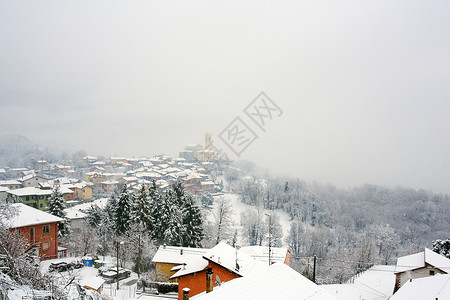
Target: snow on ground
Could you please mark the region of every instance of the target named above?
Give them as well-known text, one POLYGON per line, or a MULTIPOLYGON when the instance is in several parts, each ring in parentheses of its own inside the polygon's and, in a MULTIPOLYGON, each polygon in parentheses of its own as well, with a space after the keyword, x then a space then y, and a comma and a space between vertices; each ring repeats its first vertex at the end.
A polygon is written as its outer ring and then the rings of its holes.
POLYGON ((376 265, 374 266, 357 277, 353 278, 354 283, 322 285, 322 287, 330 293, 342 300, 358 300, 362 299, 369 300, 380 300, 389 299, 393 292, 395 283, 395 277, 394 272, 395 266, 385 265, 376 265))
MULTIPOLYGON (((240 219, 241 213, 248 209, 255 210, 255 206, 250 205, 240 202, 239 195, 235 194, 227 193, 222 194, 213 196, 215 200, 219 197, 223 197, 230 200, 231 205, 233 210, 233 214, 232 218, 234 225, 234 229, 238 229, 238 231, 242 233, 242 227, 240 224, 240 219)), ((291 223, 289 215, 285 212, 281 210, 272 210, 264 209, 263 213, 277 214, 280 218, 280 223, 283 229, 283 246, 286 247, 285 238, 289 235, 290 223, 291 223)), ((212 214, 208 214, 208 220, 212 222, 213 218, 212 214)), ((238 242, 242 245, 242 242, 239 240, 238 242)), ((214 210, 214 203, 212 211, 214 210)))

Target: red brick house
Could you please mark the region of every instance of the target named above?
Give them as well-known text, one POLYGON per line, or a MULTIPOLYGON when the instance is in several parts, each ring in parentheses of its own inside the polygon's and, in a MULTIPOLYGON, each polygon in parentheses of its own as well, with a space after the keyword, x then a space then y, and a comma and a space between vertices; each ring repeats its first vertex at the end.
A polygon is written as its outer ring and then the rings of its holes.
POLYGON ((11 231, 19 231, 22 236, 26 241, 27 246, 29 250, 34 250, 36 255, 40 257, 42 260, 56 258, 58 257, 58 222, 63 220, 60 218, 21 203, 16 203, 11 205, 15 215, 10 219, 8 223, 11 231))

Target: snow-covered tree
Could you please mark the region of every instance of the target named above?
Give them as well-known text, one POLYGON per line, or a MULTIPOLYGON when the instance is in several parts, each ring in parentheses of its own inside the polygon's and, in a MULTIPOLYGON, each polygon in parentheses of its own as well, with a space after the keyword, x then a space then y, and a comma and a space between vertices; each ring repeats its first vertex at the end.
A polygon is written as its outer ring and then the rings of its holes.
POLYGON ((231 233, 232 220, 231 218, 233 213, 231 205, 230 200, 224 197, 217 198, 212 214, 214 218, 214 222, 213 224, 215 231, 215 244, 218 244, 221 240, 228 239, 231 233))
POLYGON ((86 217, 85 219, 86 221, 90 226, 95 228, 99 226, 102 220, 102 214, 100 209, 95 205, 91 205, 85 212, 86 213, 86 217))
POLYGON ((255 210, 248 209, 241 213, 241 224, 243 227, 244 240, 250 245, 257 245, 261 246, 266 236, 267 230, 266 226, 264 226, 263 216, 261 208, 257 207, 255 210))
POLYGON ((124 184, 122 191, 117 202, 115 214, 115 225, 116 223, 115 230, 117 235, 123 234, 128 230, 131 225, 131 208, 133 203, 132 199, 134 196, 130 194, 127 188, 127 184, 124 184))
POLYGON ((276 247, 282 247, 283 229, 280 222, 280 218, 278 214, 271 214, 270 221, 270 227, 269 224, 269 220, 265 220, 267 221, 266 225, 267 229, 266 228, 267 231, 270 235, 271 242, 271 246, 276 247))
POLYGON ((441 240, 439 239, 433 242, 432 244, 433 248, 432 250, 437 253, 438 253, 448 258, 450 258, 450 238, 446 239, 448 240, 441 240))
POLYGON ((203 219, 199 205, 195 202, 193 197, 185 191, 183 184, 179 180, 171 186, 171 188, 162 196, 158 196, 156 190, 151 190, 155 188, 150 188, 149 194, 152 199, 152 216, 154 220, 154 225, 153 236, 158 244, 167 243, 165 244, 193 247, 199 247, 203 237, 203 219))
POLYGON ((52 193, 48 199, 48 204, 47 208, 47 212, 64 220, 58 223, 58 231, 60 236, 67 236, 70 232, 70 226, 69 222, 66 218, 66 215, 64 211, 65 207, 65 201, 59 189, 57 184, 53 189, 52 193))
POLYGON ((183 231, 184 235, 183 242, 183 246, 188 247, 201 247, 201 242, 204 236, 203 227, 203 217, 199 205, 195 202, 193 197, 185 192, 185 202, 183 212, 183 225, 184 229, 183 231))
POLYGON ((151 214, 151 210, 150 203, 145 186, 142 185, 134 202, 131 208, 131 222, 137 225, 136 229, 139 230, 145 231, 149 234, 153 227, 153 219, 151 214))

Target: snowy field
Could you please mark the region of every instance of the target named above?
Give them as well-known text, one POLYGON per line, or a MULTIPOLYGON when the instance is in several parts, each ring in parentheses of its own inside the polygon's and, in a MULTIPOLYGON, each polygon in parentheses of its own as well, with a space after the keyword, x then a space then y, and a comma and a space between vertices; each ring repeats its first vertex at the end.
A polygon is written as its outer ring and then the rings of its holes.
MULTIPOLYGON (((214 196, 214 199, 217 199, 219 197, 223 197, 230 200, 231 205, 233 210, 233 215, 232 219, 234 224, 234 229, 238 229, 238 232, 242 232, 242 227, 240 224, 241 213, 248 209, 253 210, 257 209, 255 207, 241 202, 238 194, 225 193, 221 195, 214 196)), ((283 228, 283 246, 286 247, 285 240, 289 233, 290 225, 291 221, 289 215, 281 210, 270 210, 264 209, 263 213, 277 214, 280 218, 280 223, 283 228)), ((208 214, 208 220, 212 222, 213 218, 212 214, 208 214)), ((240 235, 238 242, 242 245, 242 238, 240 235)), ((213 209, 210 211, 213 211, 215 203, 214 202, 213 209)))

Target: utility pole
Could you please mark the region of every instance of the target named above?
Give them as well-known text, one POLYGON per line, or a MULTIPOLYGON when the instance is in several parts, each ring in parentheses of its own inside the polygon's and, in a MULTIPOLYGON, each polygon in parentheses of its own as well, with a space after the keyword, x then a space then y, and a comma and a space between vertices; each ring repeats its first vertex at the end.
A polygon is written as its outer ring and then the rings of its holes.
POLYGON ((117 268, 117 272, 116 276, 117 284, 117 290, 119 290, 119 244, 120 246, 119 241, 115 242, 117 243, 117 264, 116 262, 117 268))
POLYGON ((310 260, 308 256, 307 261, 307 271, 306 269, 307 274, 307 278, 310 279, 309 270, 310 260))
POLYGON ((313 281, 315 284, 316 280, 316 259, 317 259, 316 255, 314 255, 314 259, 313 272, 313 281))
POLYGON ((271 214, 269 213, 264 214, 269 217, 269 230, 268 228, 269 238, 268 236, 269 240, 269 267, 271 264, 271 214))

